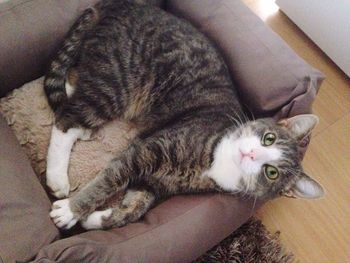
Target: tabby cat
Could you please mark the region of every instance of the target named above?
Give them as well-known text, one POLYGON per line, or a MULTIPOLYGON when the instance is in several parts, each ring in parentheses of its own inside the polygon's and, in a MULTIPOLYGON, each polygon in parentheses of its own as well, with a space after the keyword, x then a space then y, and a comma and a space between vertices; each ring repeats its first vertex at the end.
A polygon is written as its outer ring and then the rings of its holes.
POLYGON ((86 10, 73 26, 47 73, 44 86, 48 101, 55 113, 55 124, 52 130, 47 162, 47 184, 57 198, 68 197, 70 189, 67 172, 71 149, 77 139, 89 139, 91 132, 117 117, 139 127, 140 134, 123 153, 111 160, 108 166, 93 181, 72 197, 54 202, 50 215, 58 227, 68 229, 80 221, 85 229, 109 228, 123 225, 137 220, 143 215, 159 200, 177 194, 212 192, 241 193, 256 198, 268 199, 282 195, 306 198, 316 198, 323 195, 323 189, 317 182, 304 173, 298 158, 297 147, 299 141, 309 134, 318 121, 315 115, 301 115, 277 122, 270 118, 250 120, 244 114, 227 68, 220 54, 209 40, 188 23, 152 6, 127 0, 105 0, 86 10), (127 191, 121 205, 101 211, 96 211, 108 198, 123 190, 127 191))

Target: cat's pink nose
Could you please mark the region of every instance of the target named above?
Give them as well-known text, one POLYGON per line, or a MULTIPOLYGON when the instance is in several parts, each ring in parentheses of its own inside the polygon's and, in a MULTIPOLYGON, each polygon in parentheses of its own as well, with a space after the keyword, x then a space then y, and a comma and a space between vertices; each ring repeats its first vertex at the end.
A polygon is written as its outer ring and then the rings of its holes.
POLYGON ((249 153, 249 157, 253 160, 257 159, 256 158, 256 152, 253 150, 252 149, 249 153))
POLYGON ((256 160, 257 155, 255 150, 253 149, 248 152, 245 152, 240 149, 241 157, 242 159, 246 157, 248 157, 252 160, 256 160))

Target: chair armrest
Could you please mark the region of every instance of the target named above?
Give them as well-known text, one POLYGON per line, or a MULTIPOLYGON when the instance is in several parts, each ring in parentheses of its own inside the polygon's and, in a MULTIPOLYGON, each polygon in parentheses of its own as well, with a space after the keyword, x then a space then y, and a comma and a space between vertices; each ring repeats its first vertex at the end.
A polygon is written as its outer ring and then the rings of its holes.
POLYGON ((251 199, 243 200, 230 195, 216 194, 209 194, 205 195, 197 195, 175 196, 151 209, 142 219, 135 223, 106 231, 90 231, 57 241, 41 249, 33 263, 52 262, 50 261, 65 262, 85 262, 88 257, 89 262, 103 263, 118 262, 160 263, 169 262, 176 263, 191 262, 213 247, 244 223, 252 215, 253 211, 261 206, 262 202, 255 202, 251 199))
POLYGON ((0 97, 6 95, 9 91, 43 75, 47 66, 48 61, 58 48, 66 33, 77 17, 86 7, 98 1, 96 0, 83 0, 79 1, 63 0, 14 0, 0 4, 0 90, 0 97))
POLYGON ((256 117, 273 116, 280 118, 298 114, 311 112, 311 106, 321 83, 324 78, 323 74, 313 68, 302 59, 275 33, 246 6, 239 0, 223 0, 219 1, 205 0, 167 0, 166 9, 174 14, 190 21, 213 41, 220 49, 227 63, 233 78, 237 85, 242 100, 247 107, 252 110, 256 117))

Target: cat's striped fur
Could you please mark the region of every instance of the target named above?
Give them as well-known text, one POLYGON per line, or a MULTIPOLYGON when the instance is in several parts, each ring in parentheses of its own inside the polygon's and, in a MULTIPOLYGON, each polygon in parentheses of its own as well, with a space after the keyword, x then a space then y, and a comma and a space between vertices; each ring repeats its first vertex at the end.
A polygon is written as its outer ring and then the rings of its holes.
MULTIPOLYGON (((215 181, 213 176, 204 174, 210 170, 215 158, 215 149, 225 136, 232 133, 235 140, 244 133, 244 122, 248 121, 243 114, 236 90, 223 59, 211 42, 188 23, 172 16, 157 8, 128 1, 104 0, 92 8, 86 10, 70 31, 57 57, 52 63, 45 80, 45 90, 50 104, 56 114, 56 128, 68 134, 74 129, 95 129, 114 118, 121 118, 139 127, 141 132, 126 151, 111 161, 108 167, 100 173, 96 179, 72 198, 56 202, 51 215, 58 226, 70 228, 79 219, 89 223, 94 218, 99 218, 99 223, 84 224, 88 228, 96 224, 104 228, 123 225, 136 220, 145 213, 156 200, 176 194, 221 191, 226 188, 215 181), (108 198, 123 189, 139 189, 128 194, 128 198, 121 207, 87 217, 108 198)), ((278 196, 285 186, 290 186, 296 181, 297 175, 291 180, 289 176, 274 185, 264 179, 255 182, 257 191, 243 178, 239 179, 237 189, 244 189, 249 195, 263 197, 278 196)), ((263 120, 258 132, 260 137, 267 129, 272 129, 281 134, 285 144, 293 142, 293 146, 284 151, 284 158, 289 160, 296 174, 301 175, 300 161, 296 158, 296 141, 284 127, 276 127, 275 121, 263 120)), ((260 125, 247 123, 250 128, 260 125)), ((75 135, 73 140, 83 135, 75 135)))

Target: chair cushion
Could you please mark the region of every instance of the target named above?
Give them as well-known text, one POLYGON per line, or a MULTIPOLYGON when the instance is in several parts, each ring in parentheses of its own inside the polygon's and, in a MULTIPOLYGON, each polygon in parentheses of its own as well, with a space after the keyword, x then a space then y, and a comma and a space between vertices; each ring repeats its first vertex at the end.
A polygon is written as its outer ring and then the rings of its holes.
POLYGON ((0 114, 0 214, 0 262, 13 262, 17 261, 26 262, 36 255, 39 249, 59 238, 59 232, 49 217, 49 213, 51 205, 46 194, 37 179, 31 167, 27 157, 21 148, 17 140, 12 131, 0 114))

